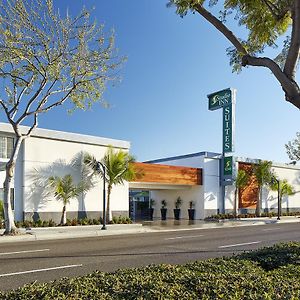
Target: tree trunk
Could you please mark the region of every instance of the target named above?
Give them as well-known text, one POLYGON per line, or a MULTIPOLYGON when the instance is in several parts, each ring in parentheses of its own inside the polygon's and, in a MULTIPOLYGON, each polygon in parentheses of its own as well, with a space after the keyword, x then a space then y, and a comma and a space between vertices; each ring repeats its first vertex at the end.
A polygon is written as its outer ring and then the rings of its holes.
POLYGON ((11 193, 10 191, 12 187, 12 181, 14 177, 15 168, 16 164, 17 157, 24 137, 17 136, 14 146, 13 152, 9 161, 6 166, 6 177, 3 185, 4 189, 4 206, 5 226, 5 230, 4 235, 14 235, 18 233, 18 231, 15 225, 14 218, 14 216, 11 205, 11 193))
POLYGON ((259 190, 258 199, 257 198, 256 208, 255 215, 258 217, 262 216, 261 215, 261 207, 262 193, 262 189, 260 186, 259 190))
POLYGON ((110 208, 110 199, 112 187, 111 185, 108 185, 107 194, 107 199, 106 214, 106 222, 109 223, 111 221, 112 217, 111 211, 110 208))
POLYGON ((238 188, 235 188, 234 200, 233 207, 233 214, 236 219, 237 216, 237 202, 238 188))
POLYGON ((67 222, 66 217, 66 205, 64 205, 63 208, 62 213, 61 220, 60 224, 62 225, 66 224, 66 220, 67 222))

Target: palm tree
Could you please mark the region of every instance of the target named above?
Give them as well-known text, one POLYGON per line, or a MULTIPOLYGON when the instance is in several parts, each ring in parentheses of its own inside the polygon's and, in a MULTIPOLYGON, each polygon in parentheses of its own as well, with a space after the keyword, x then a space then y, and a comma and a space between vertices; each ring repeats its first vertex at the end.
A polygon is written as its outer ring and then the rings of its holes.
POLYGON ((290 185, 286 179, 280 180, 277 178, 278 179, 274 180, 270 186, 272 191, 278 191, 279 188, 279 210, 281 213, 282 200, 283 196, 288 196, 293 195, 296 193, 292 185, 290 185))
POLYGON ((271 183, 273 175, 272 170, 271 172, 272 163, 271 161, 259 160, 259 162, 253 166, 253 173, 256 179, 258 187, 259 192, 258 199, 256 205, 256 210, 255 212, 256 216, 260 216, 261 212, 262 195, 263 187, 271 183))
POLYGON ((68 174, 62 177, 57 176, 53 176, 49 177, 48 182, 48 186, 50 190, 54 193, 55 198, 63 203, 63 207, 61 219, 60 224, 62 225, 66 223, 66 206, 70 201, 72 199, 77 197, 82 193, 88 190, 89 186, 85 185, 83 181, 78 184, 74 184, 73 177, 69 174, 68 174))
MULTIPOLYGON (((124 184, 124 181, 129 181, 134 179, 139 176, 139 174, 132 164, 135 160, 134 157, 127 152, 120 150, 116 151, 110 146, 102 160, 100 162, 105 168, 105 180, 107 184, 107 199, 106 216, 106 220, 109 222, 111 218, 110 204, 112 187, 115 185, 124 184)), ((99 167, 99 161, 97 161, 95 157, 87 153, 86 153, 84 157, 84 163, 89 166, 94 175, 97 175, 103 178, 103 172, 99 167)))
POLYGON ((247 174, 245 170, 240 170, 242 169, 238 170, 237 176, 235 180, 235 191, 234 196, 233 211, 235 218, 237 215, 237 202, 238 190, 245 187, 248 183, 249 179, 249 175, 247 174))

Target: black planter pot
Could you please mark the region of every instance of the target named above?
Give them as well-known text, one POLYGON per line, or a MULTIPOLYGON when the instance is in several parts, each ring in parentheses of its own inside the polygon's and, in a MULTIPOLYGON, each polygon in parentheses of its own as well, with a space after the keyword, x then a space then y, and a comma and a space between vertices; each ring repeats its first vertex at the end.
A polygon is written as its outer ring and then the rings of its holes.
POLYGON ((167 210, 166 208, 161 208, 161 220, 166 220, 167 210))
POLYGON ((153 208, 149 208, 149 220, 152 221, 153 221, 153 217, 154 209, 153 208))
POLYGON ((195 214, 195 209, 188 209, 188 212, 189 220, 194 220, 195 214))
POLYGON ((178 209, 173 209, 174 213, 174 216, 175 220, 179 220, 180 218, 180 211, 182 210, 178 209))

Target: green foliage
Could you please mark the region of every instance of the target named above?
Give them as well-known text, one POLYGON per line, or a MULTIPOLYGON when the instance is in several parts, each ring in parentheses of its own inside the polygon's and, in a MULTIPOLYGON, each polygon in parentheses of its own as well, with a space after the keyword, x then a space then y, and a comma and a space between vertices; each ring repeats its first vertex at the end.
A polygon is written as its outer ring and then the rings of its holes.
POLYGON ((152 209, 155 204, 155 200, 154 199, 150 199, 150 209, 151 207, 152 209))
POLYGON ((290 159, 293 160, 300 161, 300 132, 298 132, 296 133, 296 137, 294 140, 290 141, 285 145, 287 153, 290 159))
POLYGON ((142 176, 141 170, 137 170, 133 164, 135 161, 134 157, 127 152, 121 150, 115 151, 111 145, 101 161, 97 161, 96 158, 88 153, 84 153, 84 164, 90 168, 92 175, 97 176, 104 177, 104 172, 103 167, 105 170, 105 180, 108 186, 107 189, 107 216, 106 216, 108 223, 110 220, 110 198, 112 189, 114 185, 124 184, 125 181, 131 181, 142 176))
MULTIPOLYGON (((283 196, 287 196, 294 195, 295 193, 295 191, 292 185, 290 185, 286 179, 282 179, 284 180, 279 180, 279 192, 280 200, 281 200, 283 196)), ((273 181, 270 186, 273 191, 278 191, 278 183, 277 181, 273 181)))
POLYGON ((257 183, 260 189, 263 186, 271 183, 273 175, 271 170, 272 164, 272 162, 270 161, 259 160, 259 162, 258 163, 253 165, 253 173, 256 179, 257 183))
POLYGON ((189 208, 192 209, 194 208, 195 204, 195 202, 193 201, 189 201, 189 208))
MULTIPOLYGON (((291 11, 292 1, 288 0, 279 1, 269 0, 264 1, 258 0, 228 0, 224 1, 212 0, 207 1, 203 0, 168 0, 167 7, 176 6, 176 13, 183 17, 190 11, 193 13, 199 11, 199 7, 204 7, 208 2, 208 9, 213 6, 217 5, 220 10, 218 19, 224 24, 229 20, 233 20, 246 29, 248 33, 247 39, 238 39, 245 50, 250 55, 257 56, 257 54, 263 53, 266 47, 277 47, 276 41, 281 36, 288 33, 288 29, 292 22, 291 15, 291 11)), ((230 47, 226 50, 230 58, 230 63, 233 67, 233 71, 240 72, 242 64, 242 58, 245 53, 240 52, 238 49, 230 47)), ((277 58, 279 65, 284 65, 291 40, 289 36, 285 41, 281 52, 277 58)))
POLYGON ((4 219, 4 211, 3 202, 4 201, 0 200, 0 220, 3 219, 4 219))
MULTIPOLYGON (((49 220, 42 220, 32 221, 26 220, 22 222, 23 221, 17 221, 16 223, 16 227, 19 228, 26 228, 45 227, 49 227, 62 226, 60 225, 67 226, 77 226, 82 225, 80 226, 89 225, 98 225, 102 224, 102 218, 98 219, 88 219, 90 218, 77 219, 75 218, 71 220, 69 219, 68 218, 65 224, 58 224, 51 219, 49 220)), ((114 216, 110 224, 132 224, 132 220, 128 217, 124 216, 114 216)), ((4 222, 3 224, 0 219, 0 221, 0 229, 4 229, 4 222)))
POLYGON ((90 12, 83 8, 78 16, 72 17, 69 13, 64 17, 54 8, 52 0, 43 1, 37 0, 3 0, 0 4, 1 12, 0 35, 0 77, 5 85, 6 99, 1 100, 21 117, 24 111, 17 112, 15 105, 21 107, 20 103, 16 103, 19 95, 22 102, 31 104, 29 113, 26 117, 34 115, 34 112, 42 112, 55 107, 55 103, 62 104, 68 99, 74 108, 84 109, 90 107, 93 102, 100 101, 107 82, 114 79, 112 72, 118 68, 124 59, 117 57, 114 47, 114 33, 107 38, 104 33, 104 27, 91 21, 90 12))
POLYGON ((178 209, 180 208, 182 204, 182 200, 180 196, 176 199, 175 204, 175 208, 178 209))
POLYGON ((247 186, 249 180, 249 176, 245 170, 240 170, 242 169, 238 170, 237 176, 235 180, 235 184, 236 188, 245 188, 243 187, 247 186))
POLYGON ((162 201, 161 199, 161 208, 164 209, 167 207, 167 202, 164 198, 162 201))
MULTIPOLYGON (((205 218, 206 221, 211 221, 222 220, 238 218, 254 218, 257 216, 254 214, 250 213, 244 214, 240 214, 236 216, 234 214, 228 213, 226 214, 216 214, 205 218)), ((276 217, 278 216, 278 212, 265 212, 260 214, 261 217, 276 217)), ((285 212, 280 215, 284 216, 300 216, 300 212, 298 211, 294 211, 292 212, 285 212)))
POLYGON ((48 181, 48 185, 49 187, 53 192, 56 199, 63 202, 64 206, 68 204, 72 198, 75 198, 87 190, 87 186, 82 182, 78 184, 74 184, 73 177, 69 174, 66 175, 62 177, 56 176, 51 176, 48 181))
POLYGON ((251 299, 277 300, 282 299, 300 299, 300 268, 299 264, 300 254, 300 242, 281 244, 229 258, 218 258, 195 262, 184 265, 151 265, 146 267, 121 270, 111 273, 96 272, 82 277, 72 278, 65 278, 49 283, 35 283, 27 285, 14 291, 0 293, 0 298, 4 300, 15 299, 13 300, 40 299, 134 299, 181 299, 185 300, 196 299, 208 300, 213 299, 226 299, 230 300, 251 299))

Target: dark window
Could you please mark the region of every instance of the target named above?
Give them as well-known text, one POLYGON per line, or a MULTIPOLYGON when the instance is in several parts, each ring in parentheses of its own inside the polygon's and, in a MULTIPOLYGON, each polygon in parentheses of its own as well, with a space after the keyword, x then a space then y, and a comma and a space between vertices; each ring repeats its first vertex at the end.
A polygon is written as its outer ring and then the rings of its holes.
POLYGON ((0 158, 5 159, 10 157, 12 153, 14 144, 14 139, 12 137, 8 137, 0 136, 0 158))

